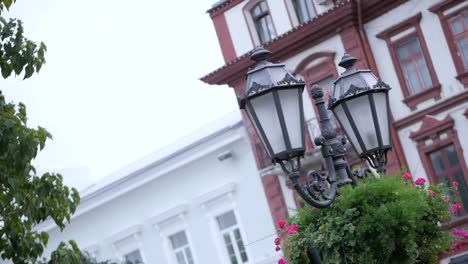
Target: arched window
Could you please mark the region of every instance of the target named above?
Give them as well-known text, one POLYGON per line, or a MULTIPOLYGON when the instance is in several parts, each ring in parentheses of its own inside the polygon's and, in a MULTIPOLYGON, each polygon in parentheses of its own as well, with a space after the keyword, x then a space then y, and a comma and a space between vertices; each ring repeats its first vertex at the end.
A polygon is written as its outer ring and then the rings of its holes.
POLYGON ((254 7, 250 9, 250 13, 261 44, 268 42, 276 36, 272 20, 266 1, 259 1, 254 7))

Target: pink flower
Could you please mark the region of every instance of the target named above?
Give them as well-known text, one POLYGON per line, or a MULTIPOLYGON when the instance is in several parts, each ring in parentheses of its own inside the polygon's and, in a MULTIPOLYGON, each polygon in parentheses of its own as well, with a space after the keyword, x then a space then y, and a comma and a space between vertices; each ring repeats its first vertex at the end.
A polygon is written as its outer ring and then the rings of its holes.
POLYGON ((406 172, 402 175, 402 178, 406 180, 410 180, 412 177, 410 173, 406 172))
POLYGON ((468 232, 465 232, 461 230, 454 229, 451 233, 456 236, 466 239, 468 239, 468 232))
POLYGON ((274 240, 275 245, 278 245, 276 246, 280 245, 281 241, 281 239, 282 238, 278 237, 274 240))
POLYGON ((287 229, 287 234, 291 235, 292 234, 297 233, 298 229, 298 227, 297 226, 293 224, 294 225, 289 226, 287 229))
POLYGON ((316 212, 318 209, 319 208, 313 207, 311 209, 312 212, 316 212))
POLYGON ((284 229, 286 225, 286 221, 282 220, 279 220, 281 221, 277 221, 279 222, 277 223, 280 229, 283 230, 284 229))
POLYGON ((281 250, 282 249, 278 246, 276 246, 275 251, 277 252, 281 250))
POLYGON ((432 197, 434 197, 438 194, 437 193, 431 190, 428 190, 428 195, 432 197))
POLYGON ((453 181, 452 185, 456 188, 460 185, 459 184, 457 181, 453 181))
POLYGON ((422 178, 419 178, 414 182, 416 186, 417 184, 418 186, 423 185, 426 181, 426 180, 422 178))
POLYGON ((452 249, 456 251, 460 250, 462 247, 462 243, 458 241, 454 241, 452 244, 452 249))
POLYGON ((458 210, 463 208, 462 207, 460 204, 456 203, 452 205, 449 209, 449 211, 455 215, 456 217, 458 214, 458 210))
POLYGON ((288 264, 288 263, 285 259, 281 258, 278 262, 278 264, 288 264))

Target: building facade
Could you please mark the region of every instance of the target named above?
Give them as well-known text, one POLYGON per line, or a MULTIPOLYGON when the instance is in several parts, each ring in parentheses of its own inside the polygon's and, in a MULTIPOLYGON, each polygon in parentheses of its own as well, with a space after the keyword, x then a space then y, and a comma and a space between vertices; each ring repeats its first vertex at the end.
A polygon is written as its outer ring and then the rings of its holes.
POLYGON ((75 240, 82 249, 89 252, 99 260, 130 260, 134 262, 170 264, 225 263, 270 264, 277 262, 279 255, 274 249, 275 227, 271 218, 248 138, 240 114, 237 112, 225 117, 220 121, 210 125, 164 149, 122 169, 81 192, 81 203, 62 233, 52 221, 46 222, 36 228, 49 232, 50 237, 45 256, 55 249, 61 241, 75 240))
MULTIPOLYGON (((465 229, 468 223, 468 142, 466 138, 468 134, 468 2, 461 0, 396 0, 390 1, 368 0, 220 0, 207 11, 212 20, 226 64, 201 78, 205 83, 216 85, 226 84, 233 89, 238 97, 243 97, 245 90, 245 74, 254 63, 248 57, 255 46, 262 45, 272 52, 271 61, 284 63, 289 71, 306 81, 308 92, 312 84, 320 84, 328 94, 332 92, 333 82, 343 70, 337 66, 345 51, 358 59, 356 66, 360 68, 368 68, 392 87, 390 94, 390 105, 392 112, 393 149, 389 154, 388 172, 392 173, 405 167, 415 179, 421 177, 434 184, 442 182, 450 186, 454 180, 459 182, 459 193, 464 207, 459 216, 452 219, 450 226, 465 229)), ((299 205, 281 170, 272 166, 261 143, 248 119, 244 116, 245 122, 269 204, 272 217, 275 221, 291 215, 290 209, 299 205)), ((320 169, 321 160, 311 140, 319 133, 316 110, 308 93, 304 92, 304 108, 307 125, 305 169, 320 169)), ((454 256, 442 256, 442 263, 449 263, 454 256)), ((350 164, 358 163, 359 159, 351 158, 350 164)))

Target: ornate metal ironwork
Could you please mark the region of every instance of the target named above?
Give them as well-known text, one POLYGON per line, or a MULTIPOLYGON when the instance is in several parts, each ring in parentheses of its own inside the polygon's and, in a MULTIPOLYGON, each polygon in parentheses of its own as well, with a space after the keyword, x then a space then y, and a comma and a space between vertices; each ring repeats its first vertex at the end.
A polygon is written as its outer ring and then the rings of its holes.
POLYGON ((305 184, 301 184, 299 171, 300 163, 300 158, 297 158, 297 161, 291 161, 289 170, 284 162, 280 162, 281 167, 287 174, 292 183, 294 188, 301 197, 309 204, 318 208, 324 208, 330 206, 333 202, 336 196, 338 186, 355 182, 355 178, 359 176, 351 171, 346 160, 346 149, 345 147, 346 141, 345 137, 337 136, 330 119, 325 105, 323 89, 319 85, 314 85, 311 91, 311 94, 319 113, 319 118, 321 125, 321 135, 313 139, 316 145, 321 147, 322 155, 325 160, 327 169, 327 173, 313 171, 309 172, 306 176, 305 184))

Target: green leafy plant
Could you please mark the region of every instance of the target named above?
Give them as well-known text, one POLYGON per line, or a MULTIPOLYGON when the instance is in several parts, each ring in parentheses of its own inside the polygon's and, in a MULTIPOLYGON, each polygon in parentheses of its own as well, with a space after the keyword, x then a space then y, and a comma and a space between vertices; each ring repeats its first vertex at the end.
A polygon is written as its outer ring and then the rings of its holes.
MULTIPOLYGON (((49 235, 45 232, 38 232, 32 228, 50 217, 63 230, 65 221, 70 221, 70 217, 75 211, 80 200, 77 190, 64 186, 61 174, 47 173, 38 176, 34 167, 31 162, 44 147, 46 142, 51 136, 43 127, 31 128, 27 126, 27 117, 25 105, 21 103, 17 105, 6 101, 0 90, 0 258, 6 260, 11 260, 15 263, 26 263, 35 262, 37 258, 41 256, 48 241, 49 235)), ((45 61, 46 46, 42 43, 38 44, 24 37, 24 29, 21 21, 13 18, 8 20, 3 17, 3 13, 9 9, 16 0, 0 0, 0 70, 3 78, 9 78, 13 73, 17 76, 24 74, 23 79, 30 78, 34 72, 39 72, 45 61)))
POLYGON ((283 243, 283 247, 290 264, 299 264, 308 263, 306 252, 312 245, 321 253, 325 263, 433 263, 437 263, 437 255, 448 250, 452 241, 452 236, 440 224, 446 222, 451 218, 442 185, 425 187, 423 178, 416 180, 415 185, 409 180, 402 177, 383 177, 363 180, 356 188, 344 187, 340 189, 340 194, 331 208, 317 210, 306 205, 303 209, 299 209, 296 215, 290 219, 289 223, 298 226, 299 232, 289 236, 283 243))

